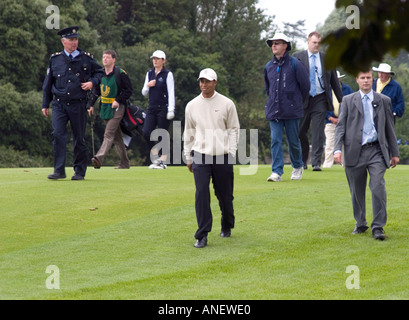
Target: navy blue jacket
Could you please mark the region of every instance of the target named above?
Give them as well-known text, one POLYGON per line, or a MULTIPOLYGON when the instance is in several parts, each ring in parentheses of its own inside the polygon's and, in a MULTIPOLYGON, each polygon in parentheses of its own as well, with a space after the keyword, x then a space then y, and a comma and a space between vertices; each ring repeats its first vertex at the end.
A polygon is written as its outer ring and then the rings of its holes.
POLYGON ((49 68, 43 84, 43 99, 42 108, 49 108, 49 105, 54 96, 64 102, 83 100, 86 101, 87 93, 88 92, 81 89, 81 83, 92 81, 94 87, 98 86, 101 78, 104 74, 104 70, 95 60, 90 54, 78 49, 81 53, 71 61, 66 55, 64 51, 53 54, 50 58, 49 63, 49 68))
MULTIPOLYGON (((392 108, 394 115, 395 113, 397 117, 402 117, 404 113, 405 106, 404 99, 401 87, 398 82, 391 78, 390 82, 384 87, 381 93, 391 98, 392 104, 392 108)), ((373 90, 376 91, 377 79, 375 79, 373 83, 373 90)))
POLYGON ((302 118, 304 114, 303 109, 303 100, 308 96, 310 88, 309 76, 306 68, 298 59, 292 58, 287 51, 284 56, 278 61, 274 55, 272 60, 267 64, 264 70, 265 90, 268 95, 268 99, 265 106, 265 113, 267 120, 280 120, 297 119, 302 118))
POLYGON ((167 78, 169 71, 164 66, 161 71, 156 75, 154 67, 148 73, 149 82, 156 79, 156 86, 149 88, 149 105, 156 106, 166 106, 167 108, 169 102, 167 86, 167 78))

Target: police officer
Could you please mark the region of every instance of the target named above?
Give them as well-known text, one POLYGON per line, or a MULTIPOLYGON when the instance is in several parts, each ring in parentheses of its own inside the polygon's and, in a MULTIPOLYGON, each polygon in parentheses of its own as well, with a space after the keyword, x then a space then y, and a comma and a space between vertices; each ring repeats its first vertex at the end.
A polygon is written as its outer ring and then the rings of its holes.
POLYGON ((74 154, 73 165, 75 173, 70 180, 84 180, 87 167, 88 153, 88 149, 85 142, 85 131, 87 118, 86 101, 88 91, 99 84, 104 72, 102 67, 94 60, 93 56, 85 52, 78 48, 78 26, 72 26, 59 31, 64 50, 51 55, 46 77, 43 84, 43 95, 42 112, 47 118, 49 114, 49 105, 52 100, 53 152, 54 150, 54 172, 47 177, 54 180, 66 178, 65 168, 66 156, 66 145, 68 136, 67 125, 69 121, 72 132, 74 154))

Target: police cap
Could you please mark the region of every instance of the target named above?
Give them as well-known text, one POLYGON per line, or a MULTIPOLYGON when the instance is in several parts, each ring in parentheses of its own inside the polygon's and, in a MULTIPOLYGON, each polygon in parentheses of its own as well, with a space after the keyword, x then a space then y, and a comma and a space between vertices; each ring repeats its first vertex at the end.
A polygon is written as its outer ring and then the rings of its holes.
POLYGON ((57 34, 61 36, 63 38, 77 38, 79 37, 78 32, 79 27, 77 26, 70 26, 72 27, 68 27, 59 31, 58 32, 57 34))

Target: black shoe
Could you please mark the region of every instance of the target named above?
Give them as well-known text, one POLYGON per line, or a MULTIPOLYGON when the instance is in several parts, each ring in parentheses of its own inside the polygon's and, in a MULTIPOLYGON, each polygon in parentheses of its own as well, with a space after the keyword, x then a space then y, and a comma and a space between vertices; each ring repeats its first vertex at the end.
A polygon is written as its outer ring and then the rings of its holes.
POLYGON ((84 180, 84 177, 78 174, 74 174, 71 179, 72 180, 84 180))
POLYGON ((313 166, 313 171, 322 171, 321 167, 319 166, 313 166))
POLYGON ((101 163, 98 159, 99 158, 93 157, 91 160, 92 163, 95 169, 100 169, 102 164, 101 163))
POLYGON ((194 246, 197 248, 202 248, 206 246, 207 244, 207 236, 205 236, 202 238, 197 240, 194 246))
POLYGON ((231 230, 222 230, 220 234, 220 236, 226 238, 231 236, 231 230))
POLYGON ((360 234, 366 232, 366 230, 369 228, 366 226, 362 226, 358 227, 355 227, 355 228, 352 233, 353 234, 360 234))
POLYGON ((65 176, 67 175, 58 173, 55 173, 48 175, 48 179, 55 180, 60 179, 64 179, 67 177, 65 176))
POLYGON ((375 240, 381 240, 381 241, 385 240, 385 235, 382 228, 376 228, 372 230, 372 233, 375 240))
POLYGON ((307 170, 308 169, 308 165, 306 164, 304 164, 303 167, 304 170, 307 170))

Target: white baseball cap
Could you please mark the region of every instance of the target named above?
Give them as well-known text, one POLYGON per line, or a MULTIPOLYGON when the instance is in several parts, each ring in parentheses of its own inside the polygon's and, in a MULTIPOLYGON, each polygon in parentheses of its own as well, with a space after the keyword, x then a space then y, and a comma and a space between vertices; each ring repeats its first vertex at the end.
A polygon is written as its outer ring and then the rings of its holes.
POLYGON ((150 58, 154 58, 154 57, 162 59, 166 59, 166 54, 161 50, 156 50, 152 55, 150 58))
POLYGON ((210 81, 214 81, 215 79, 217 82, 217 76, 216 72, 213 69, 209 68, 205 68, 207 69, 203 69, 200 73, 198 79, 199 81, 202 78, 204 78, 210 81))

